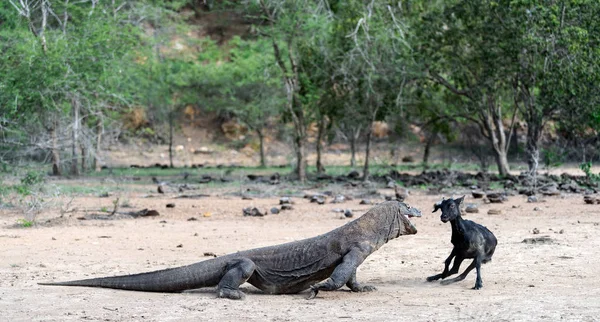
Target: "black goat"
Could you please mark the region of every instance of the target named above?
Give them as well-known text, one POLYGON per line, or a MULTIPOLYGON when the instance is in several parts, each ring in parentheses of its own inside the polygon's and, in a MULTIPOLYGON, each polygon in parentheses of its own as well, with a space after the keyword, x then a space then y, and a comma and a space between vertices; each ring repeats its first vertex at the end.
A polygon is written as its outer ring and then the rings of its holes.
POLYGON ((490 261, 497 245, 497 241, 493 233, 483 226, 469 220, 462 219, 459 207, 465 196, 457 199, 450 199, 444 200, 434 206, 434 213, 439 209, 442 209, 441 221, 445 223, 450 221, 452 229, 451 241, 454 246, 449 257, 445 260, 445 267, 442 273, 428 277, 426 281, 433 281, 446 278, 450 275, 458 273, 460 266, 464 259, 473 257, 473 261, 462 274, 455 278, 442 281, 443 286, 456 282, 464 280, 470 271, 476 268, 477 276, 476 282, 473 289, 480 289, 482 286, 481 274, 480 272, 482 263, 486 263, 490 261), (449 265, 454 257, 454 262, 452 267, 449 271, 449 265))

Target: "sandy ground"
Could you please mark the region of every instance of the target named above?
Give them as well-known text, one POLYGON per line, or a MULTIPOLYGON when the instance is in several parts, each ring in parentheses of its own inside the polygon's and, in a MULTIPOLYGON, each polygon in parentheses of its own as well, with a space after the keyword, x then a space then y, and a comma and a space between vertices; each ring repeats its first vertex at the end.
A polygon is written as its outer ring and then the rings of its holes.
MULTIPOLYGON (((378 291, 371 293, 352 293, 345 289, 333 292, 321 292, 315 300, 305 300, 306 294, 288 295, 266 295, 246 283, 241 287, 248 295, 244 302, 216 298, 213 288, 179 294, 146 293, 92 288, 39 286, 37 282, 66 280, 141 272, 184 265, 210 258, 202 255, 207 251, 220 255, 246 249, 288 242, 318 235, 349 222, 331 209, 341 206, 330 204, 319 206, 297 197, 294 210, 259 218, 241 216, 241 208, 248 206, 271 207, 277 204, 277 198, 245 200, 235 197, 218 196, 197 200, 176 200, 169 196, 142 198, 142 193, 130 195, 130 203, 135 209, 154 208, 161 212, 161 217, 108 221, 76 220, 83 213, 70 213, 68 219, 53 225, 39 225, 29 228, 14 228, 18 215, 3 210, 0 214, 0 321, 191 321, 208 320, 231 321, 333 321, 338 320, 389 321, 600 321, 600 206, 584 205, 581 194, 548 198, 544 202, 529 204, 523 196, 511 196, 508 202, 498 205, 480 205, 480 213, 464 216, 490 228, 500 240, 493 261, 482 268, 484 288, 478 291, 472 290, 475 279, 474 271, 462 282, 447 286, 425 282, 425 278, 442 270, 444 260, 450 251, 450 226, 440 222, 438 213, 431 215, 432 204, 441 197, 413 193, 406 202, 423 210, 424 217, 412 219, 419 231, 417 235, 401 237, 392 241, 370 256, 358 269, 359 280, 376 286, 378 291), (552 244, 525 244, 523 238, 544 236, 554 239, 552 244), (502 215, 486 215, 489 208, 502 209, 502 215), (176 208, 164 208, 167 202, 176 202, 176 208), (539 229, 540 235, 532 235, 533 228, 539 229), (199 220, 188 221, 191 216, 199 220)), ((111 198, 83 197, 73 200, 73 206, 83 208, 111 207, 111 198)), ((342 205, 360 215, 370 208, 352 200, 342 205)), ((57 217, 58 213, 43 213, 39 220, 57 217)), ((466 202, 477 202, 468 196, 466 202)))

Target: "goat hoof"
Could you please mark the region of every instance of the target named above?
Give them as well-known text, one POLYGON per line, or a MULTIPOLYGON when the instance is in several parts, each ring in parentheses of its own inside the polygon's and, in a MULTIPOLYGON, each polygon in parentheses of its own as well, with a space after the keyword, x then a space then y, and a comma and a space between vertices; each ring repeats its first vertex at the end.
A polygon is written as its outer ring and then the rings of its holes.
POLYGON ((439 279, 439 277, 435 276, 429 276, 431 277, 427 277, 426 280, 426 281, 431 282, 435 281, 439 279))
POLYGON ((476 285, 471 289, 476 290, 480 290, 482 287, 482 285, 476 285))

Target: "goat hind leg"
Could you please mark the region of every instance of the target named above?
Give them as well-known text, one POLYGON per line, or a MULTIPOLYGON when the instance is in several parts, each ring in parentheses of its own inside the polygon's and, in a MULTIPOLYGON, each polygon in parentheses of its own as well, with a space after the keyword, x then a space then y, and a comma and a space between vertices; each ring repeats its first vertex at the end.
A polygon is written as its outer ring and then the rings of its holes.
POLYGON ((475 268, 476 264, 476 260, 474 260, 466 269, 462 274, 454 278, 447 280, 445 280, 441 282, 442 285, 446 285, 450 284, 464 280, 469 273, 475 268))
POLYGON ((481 257, 477 257, 474 262, 475 262, 476 272, 477 275, 476 280, 475 286, 473 288, 474 290, 478 290, 482 288, 483 287, 482 283, 481 274, 481 267, 482 261, 481 257))

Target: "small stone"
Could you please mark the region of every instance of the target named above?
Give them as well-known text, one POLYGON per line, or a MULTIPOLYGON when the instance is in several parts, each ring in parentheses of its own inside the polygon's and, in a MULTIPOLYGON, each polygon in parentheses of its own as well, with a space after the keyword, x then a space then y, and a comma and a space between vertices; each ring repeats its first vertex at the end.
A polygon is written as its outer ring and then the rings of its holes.
POLYGON ((478 206, 475 204, 468 204, 465 209, 465 212, 468 213, 478 213, 479 211, 478 206))
POLYGON ((180 244, 175 247, 179 248, 182 248, 183 246, 184 245, 180 244))
POLYGON ((291 210, 293 209, 292 204, 285 204, 281 205, 281 210, 291 210))
POLYGON ((559 232, 559 234, 563 234, 564 233, 564 229, 561 229, 559 232))
POLYGON ((258 208, 254 207, 243 208, 243 215, 246 216, 256 216, 261 217, 266 215, 266 212, 261 212, 258 208))
POLYGON ((536 196, 534 195, 530 196, 528 196, 527 201, 529 203, 533 203, 538 202, 538 200, 536 196))
POLYGON ((165 220, 160 221, 159 223, 165 224, 168 222, 165 220))
POLYGON ((394 199, 393 198, 392 196, 387 196, 386 194, 385 199, 386 201, 390 201, 394 199))
POLYGON ((333 203, 341 203, 345 202, 346 199, 345 196, 341 195, 336 195, 332 201, 330 202, 333 203))
POLYGON ((488 210, 487 214, 490 215, 499 215, 503 212, 501 210, 497 209, 492 209, 488 210))
POLYGON ((396 187, 396 183, 393 181, 388 181, 386 185, 386 187, 392 189, 396 187))
POLYGON ((343 209, 339 208, 336 208, 332 209, 333 212, 338 213, 343 213, 344 211, 343 209))
POLYGON ((199 236, 198 233, 194 233, 193 237, 194 236, 195 237, 199 236))
POLYGON ((168 203, 166 206, 166 208, 174 208, 175 206, 175 204, 173 203, 168 203))
POLYGON ((188 221, 195 221, 199 220, 195 217, 191 217, 186 220, 188 221))
POLYGON ((280 197, 279 203, 280 205, 287 204, 292 204, 293 202, 290 197, 282 197, 281 199, 280 197))
POLYGON ((473 198, 478 199, 483 198, 485 195, 485 193, 481 191, 472 191, 472 194, 473 198))
POLYGON ((325 202, 325 196, 323 195, 312 195, 310 201, 312 203, 316 203, 320 205, 323 205, 325 202))
POLYGON ((533 235, 534 234, 539 234, 540 233, 539 229, 535 228, 532 230, 533 235))
POLYGON ((209 212, 205 212, 203 215, 203 217, 210 217, 213 215, 209 212))
POLYGON ((548 236, 539 236, 541 237, 525 238, 522 242, 522 243, 531 244, 550 244, 554 242, 555 241, 548 236))
POLYGON ((203 256, 210 257, 217 257, 217 255, 213 252, 205 252, 204 251, 203 256))
POLYGON ((371 205, 373 204, 371 200, 369 199, 365 199, 361 200, 359 204, 364 205, 371 205))
POLYGON ((512 207, 513 209, 517 209, 520 208, 520 205, 513 205, 512 207))
POLYGON ((271 214, 279 214, 280 210, 278 209, 280 208, 274 207, 270 209, 271 214))
POLYGON ((352 218, 353 216, 353 214, 351 210, 350 209, 346 209, 344 212, 344 216, 347 218, 352 218))
POLYGON ((542 210, 538 207, 534 207, 534 209, 532 210, 536 211, 540 211, 542 210))

